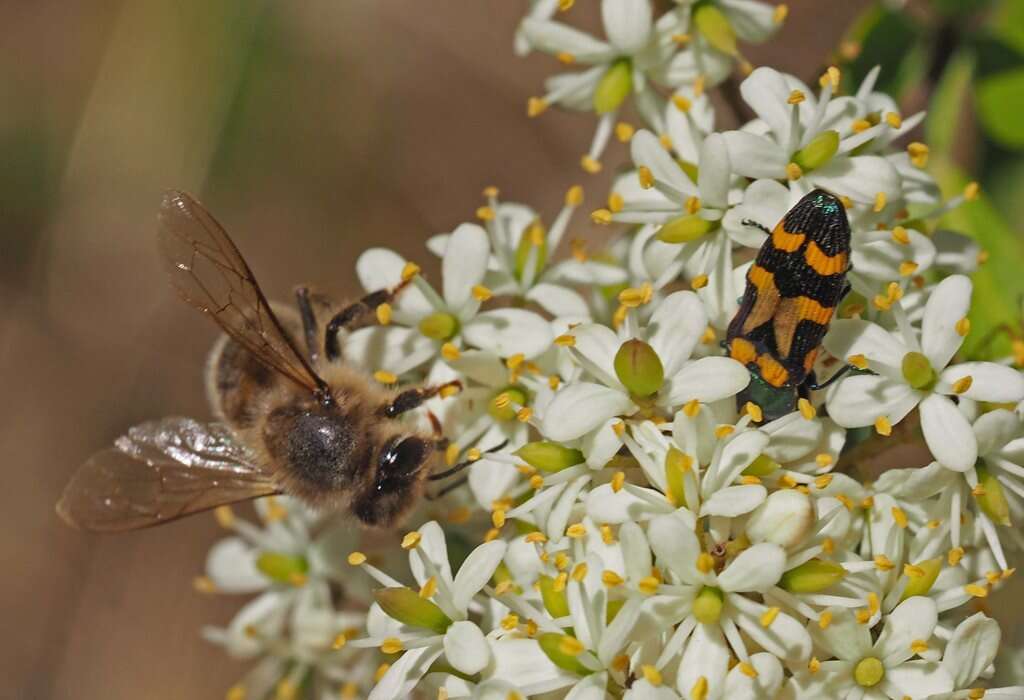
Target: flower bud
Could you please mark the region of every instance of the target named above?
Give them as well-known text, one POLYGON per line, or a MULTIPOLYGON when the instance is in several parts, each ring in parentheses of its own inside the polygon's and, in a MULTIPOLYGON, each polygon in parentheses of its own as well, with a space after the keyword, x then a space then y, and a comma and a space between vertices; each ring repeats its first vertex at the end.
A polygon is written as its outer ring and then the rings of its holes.
POLYGON ((617 376, 622 383, 634 396, 643 397, 649 396, 657 392, 664 380, 664 370, 660 359, 654 349, 646 342, 636 339, 625 341, 616 354, 614 361, 614 366, 617 376))
POLYGON ((693 615, 700 622, 706 624, 714 624, 719 621, 724 604, 724 595, 722 591, 716 587, 704 586, 694 600, 692 608, 693 615))
POLYGON ((536 249, 536 260, 534 268, 534 276, 545 267, 548 252, 547 240, 540 222, 534 222, 527 227, 520 239, 516 250, 514 266, 515 275, 517 279, 522 279, 532 251, 536 249))
POLYGON ((685 473, 691 466, 692 459, 673 446, 669 448, 665 460, 665 471, 667 486, 666 494, 674 507, 688 507, 685 491, 685 473))
POLYGON ((793 547, 802 541, 813 525, 815 518, 814 508, 808 495, 794 489, 788 489, 775 492, 753 511, 748 521, 746 532, 752 542, 771 542, 786 548, 793 547))
POLYGON ((729 55, 736 55, 737 51, 735 31, 724 13, 716 5, 709 3, 699 3, 693 12, 693 20, 696 27, 712 47, 729 55))
POLYGON ((657 239, 666 243, 676 244, 690 242, 698 239, 715 229, 719 223, 702 219, 698 214, 688 214, 674 219, 666 223, 661 227, 656 235, 657 239))
POLYGON ((422 319, 419 324, 419 330, 425 336, 432 339, 440 341, 445 341, 449 340, 457 334, 459 330, 459 322, 453 315, 443 312, 434 312, 422 319))
POLYGON ((934 386, 936 375, 927 357, 920 352, 912 351, 903 356, 901 368, 903 376, 910 386, 919 390, 926 390, 934 386))
POLYGON ((981 494, 975 497, 979 506, 990 519, 997 524, 1007 526, 1011 525, 1008 502, 1002 485, 984 466, 977 466, 976 471, 979 485, 982 489, 981 494))
POLYGON ((580 450, 566 447, 558 443, 545 441, 527 443, 513 453, 532 467, 545 472, 557 472, 583 462, 585 458, 580 450))
POLYGON ((271 580, 280 583, 294 583, 298 580, 304 580, 309 568, 308 560, 304 556, 273 552, 263 552, 256 558, 256 568, 271 580))
POLYGON ((390 587, 374 590, 374 598, 388 616, 398 621, 412 626, 431 630, 440 634, 444 633, 453 621, 434 603, 421 597, 417 592, 405 587, 390 587))
POLYGON ((923 576, 910 577, 900 599, 901 602, 913 596, 926 595, 929 593, 937 578, 941 570, 943 561, 942 558, 937 558, 919 562, 914 566, 924 572, 923 576))
POLYGON ((495 420, 502 421, 510 421, 515 419, 518 411, 517 406, 523 406, 527 403, 528 398, 524 390, 516 386, 509 386, 498 392, 494 395, 488 405, 488 412, 495 420))
POLYGON ((781 588, 792 593, 818 593, 828 588, 844 578, 846 570, 839 564, 828 560, 811 559, 796 567, 784 573, 779 584, 781 588))
POLYGON ((560 668, 582 676, 589 675, 592 671, 582 664, 577 658, 578 654, 571 653, 579 642, 570 636, 556 633, 545 633, 538 636, 537 640, 540 647, 553 663, 560 668))
POLYGON ((837 152, 840 140, 838 132, 834 130, 828 130, 820 133, 816 136, 805 146, 793 155, 792 162, 796 163, 805 173, 825 165, 837 152))
POLYGON ((742 473, 744 475, 762 477, 768 476, 777 470, 781 468, 780 464, 764 454, 760 454, 742 473))
POLYGON ((629 59, 620 59, 611 65, 601 78, 596 86, 593 98, 593 105, 597 114, 605 114, 616 110, 632 91, 632 67, 629 59))
POLYGON ((564 587, 556 591, 555 581, 551 576, 543 575, 539 577, 538 582, 544 605, 548 613, 554 618, 564 617, 570 615, 570 611, 564 587))

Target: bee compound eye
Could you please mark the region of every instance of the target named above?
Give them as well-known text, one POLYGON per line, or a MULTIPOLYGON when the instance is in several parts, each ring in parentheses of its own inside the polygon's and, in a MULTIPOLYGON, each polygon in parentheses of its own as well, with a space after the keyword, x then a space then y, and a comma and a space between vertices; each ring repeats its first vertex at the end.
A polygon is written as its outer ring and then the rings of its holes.
POLYGON ((383 481, 406 476, 418 470, 426 457, 427 445, 422 439, 414 437, 407 438, 396 438, 382 451, 378 465, 380 472, 379 479, 383 481))

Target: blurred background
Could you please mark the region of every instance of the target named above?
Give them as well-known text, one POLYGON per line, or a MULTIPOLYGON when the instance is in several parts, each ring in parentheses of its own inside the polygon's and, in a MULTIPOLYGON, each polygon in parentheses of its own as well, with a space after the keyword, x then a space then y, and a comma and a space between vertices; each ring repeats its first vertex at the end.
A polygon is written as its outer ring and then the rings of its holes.
MULTIPOLYGON (((290 298, 292 286, 305 281, 341 296, 358 293, 352 265, 361 249, 384 244, 426 264, 425 238, 472 218, 484 186, 497 185, 506 199, 528 202, 551 216, 571 184, 585 185, 588 210, 601 205, 613 168, 624 161, 625 150, 613 143, 600 176, 585 176, 577 166, 593 132, 591 117, 555 112, 527 120, 524 106, 558 64, 545 56, 514 57, 511 36, 527 5, 524 0, 357 1, 313 0, 302 2, 144 0, 79 3, 40 0, 5 4, 0 40, 0 251, 0 387, 3 397, 0 439, 5 455, 0 612, 8 698, 219 698, 245 668, 199 638, 202 624, 226 624, 242 600, 199 594, 191 586, 210 544, 221 535, 212 517, 201 516, 155 530, 105 538, 73 531, 58 521, 52 508, 72 470, 134 423, 169 414, 208 417, 200 371, 216 329, 173 296, 159 267, 154 244, 155 215, 163 188, 180 188, 198 195, 229 229, 271 298, 290 298)), ((925 126, 933 163, 947 192, 956 192, 969 177, 980 179, 987 197, 956 214, 959 226, 978 236, 1001 262, 985 269, 976 286, 987 324, 1020 320, 1024 158, 1024 2, 912 2, 903 8, 859 0, 832 3, 792 0, 787 24, 774 42, 744 50, 753 65, 768 64, 811 81, 832 61, 855 81, 877 62, 884 64, 882 86, 899 94, 908 115, 932 98, 938 115, 925 126)), ((593 27, 595 0, 577 0, 572 19, 593 27)), ((1005 591, 991 602, 1002 612, 1014 595, 1005 591)), ((589 235, 585 214, 572 234, 589 235)))

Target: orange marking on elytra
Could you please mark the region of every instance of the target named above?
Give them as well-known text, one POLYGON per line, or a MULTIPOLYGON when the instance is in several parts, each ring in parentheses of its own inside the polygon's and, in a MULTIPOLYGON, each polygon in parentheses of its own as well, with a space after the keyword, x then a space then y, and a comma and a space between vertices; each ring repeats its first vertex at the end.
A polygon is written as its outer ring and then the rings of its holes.
POLYGON ((745 365, 756 360, 757 354, 755 346, 749 341, 743 338, 736 337, 730 343, 730 357, 745 365))
POLYGON ((743 323, 742 330, 743 335, 750 333, 754 329, 772 319, 779 302, 779 292, 774 281, 774 275, 764 268, 754 264, 748 272, 747 279, 757 290, 756 298, 753 306, 743 323))
POLYGON ((771 237, 771 242, 774 247, 785 252, 792 252, 798 249, 803 243, 806 237, 803 233, 788 233, 780 223, 774 230, 771 237))
POLYGON ((784 385, 789 378, 789 374, 785 367, 769 354, 760 354, 757 359, 757 363, 762 379, 770 385, 776 387, 780 387, 784 385))
POLYGON ((836 274, 845 271, 847 264, 847 252, 840 252, 833 256, 826 255, 813 240, 805 250, 804 257, 808 265, 816 272, 821 275, 826 276, 836 274))

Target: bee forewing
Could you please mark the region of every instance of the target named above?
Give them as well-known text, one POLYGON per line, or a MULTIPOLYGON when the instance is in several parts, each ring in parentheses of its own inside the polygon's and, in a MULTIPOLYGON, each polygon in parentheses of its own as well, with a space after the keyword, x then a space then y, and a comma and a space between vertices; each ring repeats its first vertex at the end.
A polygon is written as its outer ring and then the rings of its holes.
POLYGON ((108 532, 138 529, 164 523, 194 513, 227 504, 280 492, 271 476, 255 464, 247 449, 238 442, 227 428, 218 424, 203 424, 187 418, 167 418, 135 426, 112 447, 93 455, 73 476, 57 505, 57 513, 70 524, 87 530, 108 532))

